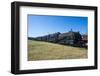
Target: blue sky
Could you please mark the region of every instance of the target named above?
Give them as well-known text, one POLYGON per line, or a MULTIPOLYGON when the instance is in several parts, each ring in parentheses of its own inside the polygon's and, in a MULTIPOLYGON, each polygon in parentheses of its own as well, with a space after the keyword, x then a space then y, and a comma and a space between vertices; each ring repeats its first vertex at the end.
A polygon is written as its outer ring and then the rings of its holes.
POLYGON ((72 30, 77 32, 78 31, 82 34, 87 34, 88 30, 87 25, 88 27, 88 17, 84 17, 70 16, 57 16, 43 15, 28 15, 28 37, 36 37, 45 35, 50 34, 57 32, 61 32, 62 33, 70 31, 72 28, 72 30))

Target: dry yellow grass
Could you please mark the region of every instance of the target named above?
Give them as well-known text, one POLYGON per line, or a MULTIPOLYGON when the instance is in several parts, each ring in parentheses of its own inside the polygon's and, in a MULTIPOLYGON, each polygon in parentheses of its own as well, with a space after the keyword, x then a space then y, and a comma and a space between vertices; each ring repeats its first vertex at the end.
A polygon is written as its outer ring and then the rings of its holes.
POLYGON ((52 60, 56 59, 54 60, 59 59, 76 59, 87 58, 88 56, 87 57, 88 52, 87 54, 87 49, 85 48, 74 47, 70 46, 57 44, 46 42, 32 40, 28 40, 28 59, 29 61, 40 60, 52 60))

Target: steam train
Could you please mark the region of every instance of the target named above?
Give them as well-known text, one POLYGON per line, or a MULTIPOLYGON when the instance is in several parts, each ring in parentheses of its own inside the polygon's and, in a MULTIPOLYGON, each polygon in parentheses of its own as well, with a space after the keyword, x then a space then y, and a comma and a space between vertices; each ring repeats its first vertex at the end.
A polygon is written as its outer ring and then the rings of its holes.
MULTIPOLYGON (((82 35, 78 32, 68 31, 70 32, 62 33, 58 32, 56 33, 47 35, 34 38, 34 40, 43 41, 56 43, 61 44, 67 45, 78 46, 83 47, 81 46, 86 47, 87 47, 86 42, 87 44, 87 40, 85 41, 83 41, 83 39, 82 35)), ((30 39, 31 39, 31 38, 30 37, 30 39)))

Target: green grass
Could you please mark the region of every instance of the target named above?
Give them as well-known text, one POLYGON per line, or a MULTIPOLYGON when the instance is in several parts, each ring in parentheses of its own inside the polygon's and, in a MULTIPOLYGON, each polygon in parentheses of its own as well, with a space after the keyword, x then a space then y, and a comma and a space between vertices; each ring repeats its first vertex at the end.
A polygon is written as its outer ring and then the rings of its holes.
POLYGON ((88 52, 87 54, 87 49, 85 48, 74 47, 66 45, 63 45, 46 42, 41 41, 29 40, 28 40, 28 59, 29 61, 40 60, 47 60, 62 59, 78 59, 87 58, 88 56, 87 57, 88 52))

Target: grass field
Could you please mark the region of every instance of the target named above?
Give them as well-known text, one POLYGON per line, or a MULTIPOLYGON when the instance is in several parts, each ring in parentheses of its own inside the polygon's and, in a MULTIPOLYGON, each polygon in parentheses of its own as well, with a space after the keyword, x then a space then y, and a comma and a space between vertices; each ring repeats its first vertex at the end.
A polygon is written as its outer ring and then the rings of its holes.
POLYGON ((28 59, 29 61, 40 60, 47 60, 62 59, 78 59, 87 58, 88 56, 87 55, 88 53, 86 48, 73 47, 71 46, 57 44, 46 42, 32 40, 28 40, 28 59))

